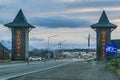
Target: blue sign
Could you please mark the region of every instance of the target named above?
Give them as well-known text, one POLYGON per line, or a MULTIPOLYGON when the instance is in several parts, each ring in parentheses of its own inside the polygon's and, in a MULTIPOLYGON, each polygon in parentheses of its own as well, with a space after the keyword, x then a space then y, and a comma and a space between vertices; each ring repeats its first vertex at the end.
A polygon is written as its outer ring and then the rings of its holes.
POLYGON ((118 52, 117 49, 117 45, 115 44, 106 44, 105 47, 105 53, 108 54, 116 54, 118 52))

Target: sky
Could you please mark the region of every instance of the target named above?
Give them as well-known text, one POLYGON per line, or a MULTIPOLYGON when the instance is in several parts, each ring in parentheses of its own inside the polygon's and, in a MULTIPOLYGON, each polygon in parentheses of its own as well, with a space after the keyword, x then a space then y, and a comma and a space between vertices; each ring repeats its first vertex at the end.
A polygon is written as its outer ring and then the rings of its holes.
POLYGON ((8 28, 3 25, 10 22, 12 22, 15 17, 21 8, 28 22, 36 27, 37 28, 32 29, 32 30, 29 34, 29 45, 31 45, 34 47, 41 49, 45 49, 49 46, 47 46, 48 42, 48 37, 49 37, 50 47, 52 49, 57 49, 61 47, 57 44, 61 42, 63 43, 62 48, 88 48, 88 36, 90 33, 90 46, 91 48, 95 48, 96 46, 96 32, 92 29, 91 29, 90 25, 97 23, 101 15, 103 10, 105 10, 110 22, 117 25, 118 27, 112 32, 111 37, 113 39, 119 39, 120 27, 120 4, 119 6, 120 0, 0 0, 0 41, 5 40, 10 40, 11 42, 11 32, 8 28), (49 36, 53 36, 55 37, 51 37, 49 36), (53 35, 58 35, 56 36, 53 35))

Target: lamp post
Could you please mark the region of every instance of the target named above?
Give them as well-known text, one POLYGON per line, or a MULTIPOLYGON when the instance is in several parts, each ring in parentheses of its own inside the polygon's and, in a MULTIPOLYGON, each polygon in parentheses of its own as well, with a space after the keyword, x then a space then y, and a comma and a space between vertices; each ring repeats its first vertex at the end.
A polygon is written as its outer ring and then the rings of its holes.
POLYGON ((53 36, 49 36, 48 39, 48 52, 47 57, 49 60, 50 55, 49 57, 49 42, 50 38, 58 36, 56 35, 51 35, 53 36))

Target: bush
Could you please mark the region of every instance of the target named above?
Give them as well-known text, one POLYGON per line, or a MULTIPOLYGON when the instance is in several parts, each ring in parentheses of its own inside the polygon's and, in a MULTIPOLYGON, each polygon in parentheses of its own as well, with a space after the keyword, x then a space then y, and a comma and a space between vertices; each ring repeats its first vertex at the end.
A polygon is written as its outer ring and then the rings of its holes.
POLYGON ((119 60, 115 63, 117 66, 117 68, 120 68, 120 60, 119 60))
POLYGON ((114 72, 119 76, 120 76, 120 60, 116 61, 118 62, 111 62, 107 67, 108 69, 114 72))
POLYGON ((120 76, 120 69, 116 69, 116 73, 120 76))
POLYGON ((110 63, 107 67, 109 70, 115 72, 116 71, 116 67, 111 64, 110 63))

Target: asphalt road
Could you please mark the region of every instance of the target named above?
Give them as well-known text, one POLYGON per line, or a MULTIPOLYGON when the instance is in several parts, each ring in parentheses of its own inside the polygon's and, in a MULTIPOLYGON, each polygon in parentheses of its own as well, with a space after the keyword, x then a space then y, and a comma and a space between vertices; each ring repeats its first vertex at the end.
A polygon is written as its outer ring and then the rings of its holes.
POLYGON ((67 64, 72 62, 74 61, 64 61, 60 60, 62 61, 55 61, 57 62, 53 61, 50 61, 45 63, 43 62, 33 62, 28 65, 27 64, 27 63, 12 64, 0 65, 0 80, 4 80, 15 77, 28 74, 33 73, 40 71, 41 71, 53 68, 67 64))
POLYGON ((105 70, 104 65, 103 63, 97 63, 94 61, 89 62, 81 61, 76 61, 78 62, 74 62, 69 64, 54 68, 43 71, 38 72, 27 75, 21 76, 14 78, 8 80, 120 80, 120 76, 119 78, 115 73, 110 72, 112 71, 105 70))

